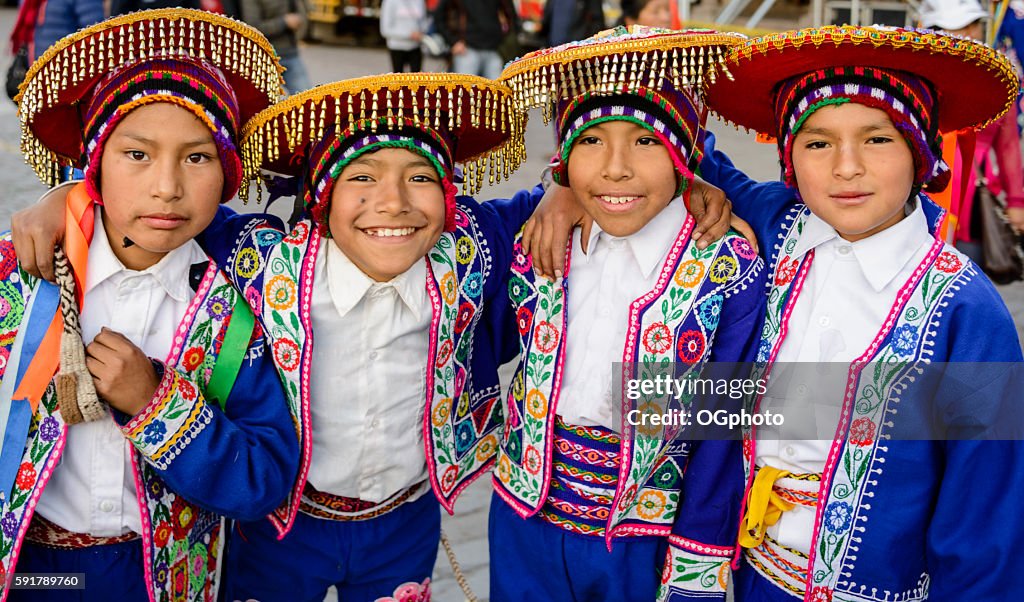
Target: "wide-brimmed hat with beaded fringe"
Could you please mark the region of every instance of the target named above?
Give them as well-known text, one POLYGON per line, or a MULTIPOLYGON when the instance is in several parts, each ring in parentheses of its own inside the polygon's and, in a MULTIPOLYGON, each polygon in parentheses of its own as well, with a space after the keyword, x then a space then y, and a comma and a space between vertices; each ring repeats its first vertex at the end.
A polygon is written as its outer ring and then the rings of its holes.
POLYGON ((707 103, 725 120, 778 139, 787 182, 794 184, 790 157, 793 137, 810 113, 822 106, 852 101, 885 110, 908 141, 915 155, 917 185, 922 185, 934 179, 941 188, 948 168, 941 160, 940 133, 983 127, 1000 117, 1009 109, 1020 87, 1010 61, 1000 53, 974 40, 935 31, 884 27, 829 26, 767 35, 749 40, 731 50, 720 66, 735 78, 708 78, 705 84, 707 103))
MULTIPOLYGON (((255 180, 258 187, 260 169, 299 177, 304 202, 317 221, 323 223, 335 180, 345 165, 359 155, 383 147, 405 148, 428 157, 441 176, 446 198, 446 218, 451 226, 455 196, 455 163, 464 165, 464 191, 469 195, 479 191, 484 182, 507 178, 520 164, 525 156, 524 138, 525 114, 519 110, 507 86, 477 76, 446 73, 394 73, 341 81, 316 87, 291 97, 257 115, 244 128, 241 145, 246 180, 255 180)), ((247 198, 247 184, 243 182, 242 197, 247 198)))
POLYGON ((508 84, 523 109, 542 108, 545 121, 556 119, 561 141, 560 164, 554 174, 557 181, 566 183, 565 165, 574 137, 589 125, 599 120, 624 119, 651 130, 671 149, 677 168, 685 175, 695 169, 702 155, 704 127, 706 112, 699 88, 706 77, 730 77, 724 68, 714 72, 710 67, 720 63, 727 50, 747 39, 744 35, 703 29, 679 31, 637 26, 609 29, 587 39, 529 53, 507 65, 499 80, 508 84))
POLYGON ((187 9, 162 9, 135 12, 103 21, 59 40, 30 67, 16 100, 22 125, 21 146, 28 162, 44 183, 55 184, 61 166, 83 167, 92 158, 90 150, 121 116, 140 104, 161 99, 189 108, 213 130, 219 147, 229 141, 232 147, 243 122, 280 99, 282 91, 281 67, 272 46, 260 32, 245 23, 207 12, 187 9))

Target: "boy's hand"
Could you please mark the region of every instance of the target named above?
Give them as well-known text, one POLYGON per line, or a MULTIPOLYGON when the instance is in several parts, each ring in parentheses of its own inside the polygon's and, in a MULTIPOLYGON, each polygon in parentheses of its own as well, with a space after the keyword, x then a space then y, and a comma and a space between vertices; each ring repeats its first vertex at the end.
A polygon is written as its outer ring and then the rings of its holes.
POLYGON ((54 247, 63 240, 65 229, 65 213, 66 197, 72 186, 63 185, 52 189, 43 196, 39 202, 13 214, 11 220, 12 238, 16 253, 22 269, 32 276, 41 277, 51 282, 55 282, 54 265, 54 247))
POLYGON ((86 348, 86 365, 93 378, 97 393, 113 407, 131 416, 138 414, 151 400, 159 383, 155 370, 150 359, 136 346, 121 334, 104 327, 101 331, 86 348))
POLYGON ((583 224, 591 219, 578 203, 569 188, 553 184, 548 188, 534 213, 525 224, 521 241, 523 252, 532 256, 534 270, 542 276, 552 279, 560 278, 564 271, 567 246, 575 226, 583 224))
POLYGON ((751 227, 742 219, 732 214, 731 203, 726 197, 722 190, 698 178, 694 178, 692 184, 693 188, 691 193, 689 210, 694 217, 697 223, 692 234, 692 239, 696 240, 698 248, 702 249, 721 238, 727 233, 730 226, 746 238, 756 252, 758 248, 757 239, 751 227))

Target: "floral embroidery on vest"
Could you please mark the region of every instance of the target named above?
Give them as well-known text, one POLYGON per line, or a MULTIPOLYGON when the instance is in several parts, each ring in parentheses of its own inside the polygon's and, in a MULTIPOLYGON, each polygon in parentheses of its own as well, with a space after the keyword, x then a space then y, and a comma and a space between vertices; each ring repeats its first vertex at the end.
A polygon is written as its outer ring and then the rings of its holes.
POLYGON ((427 288, 432 307, 432 318, 427 375, 427 404, 423 427, 432 486, 443 506, 450 512, 459 493, 491 464, 497 447, 496 431, 501 423, 501 409, 497 390, 477 391, 472 390, 471 356, 472 336, 483 308, 484 279, 493 269, 490 250, 474 215, 463 206, 456 210, 454 232, 444 233, 429 253, 427 288))

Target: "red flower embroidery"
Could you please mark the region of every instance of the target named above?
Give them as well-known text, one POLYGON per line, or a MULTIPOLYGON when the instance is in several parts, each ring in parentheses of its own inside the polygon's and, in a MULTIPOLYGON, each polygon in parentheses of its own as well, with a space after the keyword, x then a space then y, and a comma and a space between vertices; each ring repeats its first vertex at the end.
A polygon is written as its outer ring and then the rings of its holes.
POLYGON ((633 483, 624 493, 619 503, 619 509, 623 510, 631 504, 636 495, 637 491, 637 485, 633 483))
POLYGON ((463 302, 459 309, 454 328, 455 333, 462 333, 469 324, 475 314, 475 310, 471 304, 467 302, 463 302))
POLYGON ((517 313, 517 320, 519 332, 521 336, 527 333, 532 325, 533 314, 530 309, 526 307, 521 307, 517 313))
POLYGON ((824 587, 817 587, 813 589, 812 588, 811 597, 812 602, 831 602, 832 598, 832 592, 828 588, 824 587))
POLYGON ((535 331, 534 338, 534 343, 540 352, 547 353, 552 351, 558 346, 559 334, 557 330, 550 322, 542 321, 538 325, 535 331))
POLYGON ((196 388, 192 384, 182 378, 178 383, 178 391, 186 401, 194 401, 197 396, 196 388))
POLYGON ((182 539, 186 537, 189 531, 194 524, 197 517, 194 508, 180 496, 176 496, 172 504, 171 511, 171 526, 175 539, 182 539))
POLYGON ((35 482, 37 475, 35 467, 29 462, 21 463, 16 479, 16 485, 19 489, 26 490, 31 488, 35 482))
POLYGON ((443 492, 449 492, 454 485, 458 474, 458 467, 453 465, 448 467, 444 473, 441 480, 441 487, 443 492))
POLYGON ((691 364, 700 360, 705 350, 705 336, 699 331, 691 330, 683 333, 679 336, 677 350, 680 360, 686 363, 691 364))
POLYGON ((789 261, 790 257, 785 257, 780 260, 775 277, 775 284, 778 286, 783 286, 789 283, 795 276, 797 271, 798 263, 796 260, 789 261))
POLYGON ((940 270, 947 273, 954 273, 962 268, 962 262, 955 254, 949 251, 945 251, 939 255, 936 261, 936 267, 940 270))
POLYGON ((287 243, 296 245, 301 244, 306 240, 309 234, 309 227, 307 222, 300 221, 289 235, 284 237, 283 241, 287 243))
POLYGON ((192 347, 185 351, 182 366, 188 371, 193 371, 202 363, 205 356, 204 350, 199 347, 192 347))
POLYGON ((542 464, 540 454, 536 447, 531 446, 526 448, 524 456, 524 463, 525 467, 530 473, 535 475, 539 473, 542 464))
POLYGON ((850 442, 854 445, 863 446, 867 446, 873 443, 876 431, 876 426, 869 418, 859 418, 852 423, 850 431, 850 442))
POLYGON ((273 343, 274 358, 284 371, 292 371, 299 367, 300 351, 298 345, 292 341, 287 339, 279 339, 273 343))
POLYGON ((14 249, 13 242, 9 240, 0 241, 0 279, 7 279, 17 266, 17 261, 14 249))
POLYGON ((156 527, 154 531, 154 542, 157 547, 161 547, 165 546, 171 534, 171 527, 169 523, 165 521, 161 521, 156 527))
POLYGON ((643 345, 647 352, 652 353, 662 353, 670 349, 672 342, 672 336, 668 327, 662 322, 656 322, 645 329, 643 336, 643 345))
POLYGON ((442 367, 446 365, 452 356, 453 348, 453 344, 450 339, 444 341, 439 349, 437 363, 438 367, 442 367))

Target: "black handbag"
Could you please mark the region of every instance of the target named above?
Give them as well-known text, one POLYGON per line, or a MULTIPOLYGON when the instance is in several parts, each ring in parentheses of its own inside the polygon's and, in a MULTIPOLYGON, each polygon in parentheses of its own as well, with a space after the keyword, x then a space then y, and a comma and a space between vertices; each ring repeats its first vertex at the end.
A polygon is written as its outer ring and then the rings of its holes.
POLYGON ((24 80, 29 67, 28 52, 27 46, 21 46, 17 51, 11 64, 8 68, 6 75, 6 91, 9 98, 13 100, 17 96, 20 85, 24 80))
POLYGON ((1020 239, 1013 229, 1006 216, 1004 202, 990 191, 984 179, 979 178, 974 197, 975 211, 972 216, 977 218, 982 249, 982 269, 993 282, 1004 285, 1024 279, 1024 256, 1020 239))

